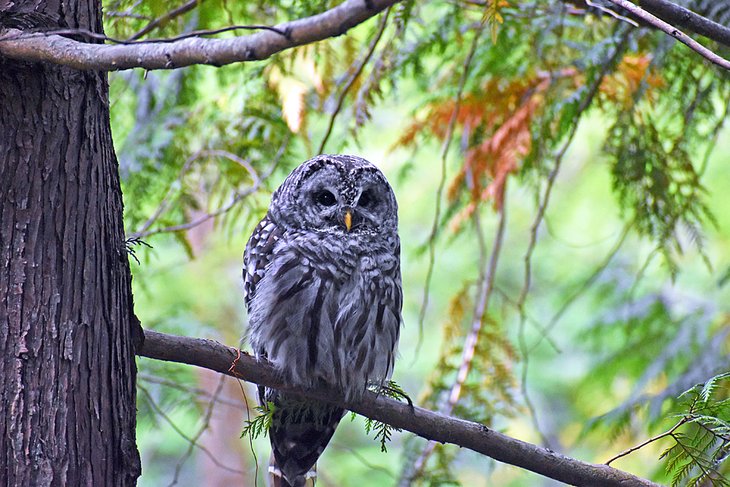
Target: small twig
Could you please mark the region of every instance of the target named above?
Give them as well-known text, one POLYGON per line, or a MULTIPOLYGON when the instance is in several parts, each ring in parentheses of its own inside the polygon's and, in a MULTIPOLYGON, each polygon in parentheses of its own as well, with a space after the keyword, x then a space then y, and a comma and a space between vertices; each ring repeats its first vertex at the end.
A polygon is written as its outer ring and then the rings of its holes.
POLYGON ((725 69, 730 70, 730 61, 720 56, 685 34, 677 28, 627 0, 607 0, 625 9, 644 21, 678 40, 711 62, 725 69))
MULTIPOLYGON (((218 398, 223 388, 227 376, 220 375, 219 382, 209 403, 203 416, 202 424, 197 433, 192 437, 192 441, 189 442, 187 450, 178 461, 175 468, 173 479, 167 487, 172 487, 177 484, 178 479, 182 468, 187 460, 193 452, 194 447, 198 445, 198 441, 204 432, 204 431, 208 429, 214 408, 218 398)), ((239 470, 239 473, 243 474, 245 473, 239 470)))
MULTIPOLYGON (((242 338, 237 349, 237 355, 228 370, 231 376, 235 378, 239 386, 241 394, 245 404, 246 418, 247 424, 251 424, 251 409, 243 382, 236 372, 235 369, 237 362, 241 357, 243 343, 244 339, 242 338)), ((258 461, 258 456, 256 453, 253 442, 253 436, 249 434, 247 437, 250 449, 254 462, 255 469, 254 476, 254 487, 258 487, 259 468, 258 461)))
POLYGON ((202 151, 198 151, 188 157, 188 158, 183 165, 177 177, 170 186, 166 194, 163 198, 155 211, 135 233, 131 234, 130 238, 136 238, 138 239, 147 234, 146 232, 155 221, 165 212, 174 192, 175 194, 175 189, 182 180, 194 161, 200 157, 202 151))
POLYGON ((322 140, 317 153, 321 155, 332 132, 335 120, 342 108, 345 98, 357 79, 358 79, 372 56, 385 30, 390 12, 390 6, 382 16, 378 31, 370 44, 366 55, 363 57, 345 86, 342 89, 339 95, 336 107, 329 120, 328 127, 322 140))
MULTIPOLYGON (((176 381, 168 380, 152 375, 137 373, 137 379, 146 382, 157 384, 171 388, 193 395, 205 398, 211 398, 212 396, 209 392, 203 389, 191 387, 188 387, 176 381)), ((218 398, 218 403, 237 409, 242 409, 242 405, 237 402, 223 398, 218 398)))
POLYGON ((215 218, 228 212, 242 200, 251 194, 255 193, 259 189, 259 185, 254 185, 241 192, 237 192, 230 202, 224 206, 212 212, 206 214, 201 217, 189 222, 182 224, 174 225, 158 229, 146 231, 139 234, 131 234, 135 236, 143 237, 163 233, 169 233, 191 229, 204 223, 211 219, 215 218))
POLYGON ((597 4, 590 0, 585 0, 586 4, 608 14, 616 19, 621 20, 630 24, 636 27, 639 27, 639 24, 633 20, 627 17, 621 15, 614 11, 599 4, 597 4))
POLYGON ((648 439, 640 444, 630 448, 620 453, 613 457, 604 464, 609 465, 614 461, 620 458, 630 454, 638 450, 651 443, 659 440, 665 437, 669 436, 673 436, 673 434, 676 430, 687 422, 689 418, 684 417, 676 424, 669 430, 665 432, 648 439))
POLYGON ((368 459, 361 455, 358 450, 344 443, 340 442, 335 442, 331 445, 337 449, 345 450, 362 464, 366 467, 371 470, 376 470, 381 472, 394 480, 396 478, 394 474, 387 468, 383 466, 374 464, 368 461, 368 459))
MULTIPOLYGON (((461 360, 456 379, 450 390, 446 404, 438 410, 441 414, 451 415, 458 401, 471 369, 477 346, 492 292, 494 288, 494 281, 499 257, 503 242, 506 225, 506 210, 504 206, 499 213, 499 219, 487 268, 481 271, 483 275, 471 327, 463 345, 461 360)), ((417 477, 425 467, 428 459, 432 453, 436 445, 435 441, 430 441, 426 446, 414 464, 414 471, 413 478, 417 477)), ((475 212, 477 219, 479 213, 475 212)))
MULTIPOLYGON (((200 152, 202 156, 222 157, 236 163, 245 169, 248 173, 252 180, 254 185, 260 185, 261 181, 257 172, 253 167, 250 162, 228 151, 220 149, 212 149, 210 150, 204 150, 200 152)), ((281 156, 277 155, 277 159, 281 156)))
POLYGON ((233 25, 215 29, 209 29, 192 31, 187 33, 172 37, 166 38, 158 38, 133 41, 123 41, 122 44, 134 44, 157 43, 171 43, 190 38, 197 38, 205 36, 210 36, 232 31, 243 30, 263 30, 273 32, 283 37, 288 38, 289 34, 284 30, 275 27, 263 25, 233 25))
POLYGON ((188 2, 152 20, 144 27, 132 35, 127 41, 133 41, 138 39, 160 26, 164 25, 171 20, 190 11, 200 4, 204 0, 189 0, 188 2))
MULTIPOLYGON (((526 319, 537 331, 541 333, 552 349, 557 353, 562 353, 561 349, 550 336, 550 335, 545 332, 545 326, 536 318, 525 312, 526 319)), ((495 292, 496 290, 505 302, 513 307, 518 311, 517 301, 508 294, 505 290, 495 286, 495 292)))
POLYGON ((224 206, 210 213, 207 213, 201 217, 189 222, 157 229, 140 231, 129 235, 130 238, 139 238, 162 233, 168 233, 191 229, 213 218, 215 218, 226 213, 236 206, 241 200, 258 191, 261 185, 273 172, 277 166, 284 152, 287 142, 285 142, 280 149, 272 165, 263 176, 255 178, 253 185, 240 192, 237 192, 230 202, 224 206))
POLYGON ((567 298, 563 304, 553 316, 547 325, 540 330, 540 335, 537 340, 530 348, 529 352, 533 352, 548 335, 550 331, 554 328, 573 303, 594 284, 620 250, 627 238, 633 225, 634 220, 625 225, 623 230, 612 248, 602 262, 571 296, 567 298))
POLYGON ((230 472, 240 474, 245 474, 245 472, 225 465, 219 462, 215 455, 204 446, 199 444, 184 432, 160 407, 146 388, 138 384, 137 383, 137 388, 142 392, 151 408, 161 417, 165 420, 176 433, 184 439, 201 450, 205 454, 207 455, 216 466, 230 472))
POLYGON ((149 21, 153 19, 149 16, 144 15, 125 12, 118 12, 112 11, 110 12, 108 11, 104 13, 105 16, 115 18, 129 18, 137 20, 145 20, 149 21))
POLYGON ((445 414, 450 414, 457 403, 471 367, 479 337, 494 286, 497 266, 503 242, 506 225, 506 210, 504 206, 499 213, 499 219, 493 242, 493 246, 487 269, 485 270, 478 302, 475 308, 471 329, 464 344, 461 363, 457 374, 457 378, 449 394, 448 407, 442 410, 445 414))
MULTIPOLYGON (((124 11, 120 11, 116 10, 122 7, 122 0, 113 0, 109 5, 105 5, 104 14, 106 16, 118 17, 122 17, 133 16, 133 12, 144 0, 137 0, 129 5, 124 5, 127 7, 124 11)), ((149 19, 149 17, 144 17, 145 21, 149 19)))
POLYGON ((660 253, 661 249, 661 245, 657 245, 647 256, 642 265, 639 269, 634 277, 632 284, 627 293, 629 305, 635 304, 634 297, 638 288, 638 287, 645 276, 648 269, 650 265, 654 258, 660 253))
POLYGON ((28 32, 20 31, 15 35, 0 38, 0 41, 7 41, 21 39, 28 39, 40 36, 45 37, 54 35, 65 36, 79 36, 91 39, 122 45, 160 44, 171 43, 190 38, 200 38, 238 30, 266 30, 274 32, 282 36, 286 37, 287 33, 275 27, 260 25, 234 25, 216 29, 196 30, 172 37, 135 40, 131 38, 127 40, 119 39, 85 29, 81 28, 65 29, 57 29, 39 32, 28 32))
POLYGON ((698 171, 697 172, 698 178, 701 178, 705 173, 709 163, 710 158, 717 146, 716 143, 720 133, 726 122, 730 113, 730 97, 726 96, 723 98, 728 100, 724 108, 723 113, 711 131, 711 135, 707 138, 708 142, 707 147, 698 171))
MULTIPOLYGON (((560 157, 556 158, 555 165, 549 174, 545 191, 539 205, 537 214, 530 230, 530 240, 524 258, 524 273, 523 286, 517 301, 517 307, 520 317, 518 332, 518 340, 523 364, 521 376, 521 392, 533 423, 544 444, 549 447, 550 443, 540 427, 538 422, 537 413, 528 391, 527 380, 529 365, 529 352, 525 335, 526 313, 525 306, 532 279, 532 257, 537 241, 537 234, 542 221, 561 165, 563 150, 560 157)), ((569 136, 564 146, 565 149, 572 141, 575 131, 573 133, 569 136)), ((579 124, 574 123, 574 129, 579 124)))
MULTIPOLYGON (((418 320, 419 331, 418 338, 414 354, 414 360, 418 355, 423 339, 423 327, 429 299, 430 286, 435 265, 435 247, 441 211, 441 202, 445 188, 447 169, 447 157, 461 106, 463 94, 471 65, 478 46, 486 25, 487 17, 483 16, 478 28, 475 30, 470 49, 463 63, 453 109, 441 151, 441 174, 436 194, 435 209, 432 227, 428 242, 429 260, 421 307, 418 320)), ((429 441, 411 466, 405 468, 398 485, 409 484, 425 469, 428 459, 436 446, 433 441, 429 441)), ((465 357, 470 346, 470 337, 466 339, 462 357, 465 357)), ((455 384, 450 393, 449 405, 454 394, 455 384)), ((453 410, 453 405, 447 406, 449 413, 453 410)), ((459 385, 456 400, 460 393, 461 385, 459 385)), ((466 369, 467 375, 469 366, 467 363, 466 369)), ((499 223, 503 221, 503 213, 499 223)), ((495 250, 498 245, 495 240, 495 250)), ((481 328, 481 319, 478 327, 481 328)), ((485 294, 480 293, 480 297, 485 294)))
MULTIPOLYGON (((147 231, 156 220, 167 210, 171 199, 177 188, 194 161, 204 156, 223 157, 235 162, 244 168, 249 174, 252 180, 252 187, 256 188, 260 187, 261 181, 260 177, 250 163, 242 158, 230 152, 218 149, 211 150, 201 150, 197 151, 188 158, 181 169, 179 175, 170 186, 167 193, 160 203, 155 211, 135 233, 131 234, 131 237, 141 237, 160 232, 149 232, 147 231)), ((206 219, 200 221, 198 224, 202 223, 210 218, 202 217, 206 219)))

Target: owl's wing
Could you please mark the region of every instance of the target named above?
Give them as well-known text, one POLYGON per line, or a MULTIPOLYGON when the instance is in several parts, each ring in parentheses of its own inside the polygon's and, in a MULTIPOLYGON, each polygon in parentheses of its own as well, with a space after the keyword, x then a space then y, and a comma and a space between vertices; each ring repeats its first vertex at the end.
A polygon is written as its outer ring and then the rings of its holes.
MULTIPOLYGON (((261 221, 254 230, 246 246, 244 254, 243 280, 244 284, 244 300, 247 309, 250 313, 250 304, 256 292, 256 286, 264 276, 268 265, 272 258, 274 248, 282 233, 280 227, 270 220, 267 214, 261 221)), ((262 405, 267 403, 266 388, 258 386, 259 398, 262 405)), ((259 358, 267 358, 265 350, 262 348, 253 350, 259 358)))
POLYGON ((244 255, 243 282, 244 280, 244 298, 247 309, 250 311, 250 303, 256 291, 256 286, 265 274, 268 265, 272 257, 274 247, 282 234, 280 227, 270 220, 267 214, 261 221, 252 234, 247 244, 244 255))

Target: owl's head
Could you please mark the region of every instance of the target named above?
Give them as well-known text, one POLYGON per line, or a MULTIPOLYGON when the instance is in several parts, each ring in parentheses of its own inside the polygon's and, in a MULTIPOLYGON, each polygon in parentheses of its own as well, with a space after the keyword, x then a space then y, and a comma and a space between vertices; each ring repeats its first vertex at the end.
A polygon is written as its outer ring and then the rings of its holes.
POLYGON ((320 155, 303 163, 294 170, 274 193, 269 211, 273 219, 287 228, 295 230, 311 230, 336 234, 369 234, 397 231, 397 203, 391 187, 380 170, 365 159, 348 155, 320 155))

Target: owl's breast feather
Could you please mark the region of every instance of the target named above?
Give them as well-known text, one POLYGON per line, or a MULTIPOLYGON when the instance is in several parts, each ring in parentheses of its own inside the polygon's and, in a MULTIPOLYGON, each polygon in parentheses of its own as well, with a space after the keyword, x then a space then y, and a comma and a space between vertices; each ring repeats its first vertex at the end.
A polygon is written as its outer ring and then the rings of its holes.
POLYGON ((329 277, 339 280, 350 276, 363 268, 363 259, 367 260, 372 258, 374 250, 380 250, 352 234, 343 236, 327 233, 315 236, 308 234, 291 235, 279 242, 277 250, 284 252, 292 252, 301 263, 310 267, 317 272, 329 274, 329 277))
POLYGON ((253 302, 251 317, 251 341, 291 382, 308 385, 323 381, 344 390, 353 397, 362 392, 369 381, 384 381, 391 375, 400 322, 400 278, 397 253, 383 245, 375 245, 365 250, 356 242, 348 248, 341 242, 301 237, 289 241, 285 236, 277 244, 253 302))

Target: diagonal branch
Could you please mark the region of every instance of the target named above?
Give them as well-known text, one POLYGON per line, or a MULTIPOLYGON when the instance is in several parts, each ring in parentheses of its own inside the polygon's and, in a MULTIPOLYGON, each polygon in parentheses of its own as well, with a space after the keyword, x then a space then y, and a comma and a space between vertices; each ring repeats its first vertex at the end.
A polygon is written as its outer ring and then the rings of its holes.
POLYGON ((667 22, 687 29, 723 44, 730 47, 730 28, 711 20, 677 4, 664 0, 642 0, 639 2, 641 7, 667 22))
POLYGON ((607 0, 610 2, 623 8, 642 20, 659 29, 683 43, 690 48, 713 63, 725 69, 730 70, 730 61, 720 56, 685 34, 676 27, 668 23, 649 12, 634 4, 628 0, 607 0))
POLYGON ((640 444, 632 447, 616 455, 607 461, 605 465, 609 465, 613 462, 638 450, 651 443, 659 440, 668 436, 673 436, 674 432, 680 427, 689 421, 689 417, 683 417, 680 421, 675 424, 671 429, 644 441, 640 444))
POLYGON ((88 44, 59 36, 40 33, 26 33, 12 29, 0 35, 0 57, 28 61, 44 61, 84 70, 94 70, 109 71, 135 68, 156 69, 172 69, 197 64, 220 66, 236 62, 256 61, 266 59, 279 52, 294 47, 341 35, 400 0, 347 0, 341 4, 320 14, 277 25, 276 31, 266 30, 251 35, 226 39, 213 39, 191 38, 169 43, 152 43, 125 45, 88 44))
POLYGON ((269 365, 258 362, 248 354, 240 354, 237 350, 211 340, 175 336, 147 330, 145 334, 145 342, 137 354, 149 358, 199 366, 248 381, 329 403, 343 406, 358 414, 410 431, 426 439, 455 444, 467 448, 505 463, 511 464, 568 484, 579 486, 631 487, 635 486, 658 487, 654 483, 606 465, 589 464, 505 435, 477 423, 450 417, 368 392, 357 402, 346 402, 338 392, 325 389, 306 390, 284 384, 269 365))

